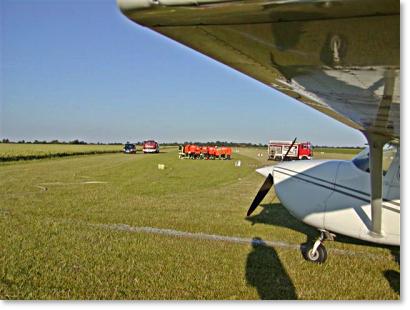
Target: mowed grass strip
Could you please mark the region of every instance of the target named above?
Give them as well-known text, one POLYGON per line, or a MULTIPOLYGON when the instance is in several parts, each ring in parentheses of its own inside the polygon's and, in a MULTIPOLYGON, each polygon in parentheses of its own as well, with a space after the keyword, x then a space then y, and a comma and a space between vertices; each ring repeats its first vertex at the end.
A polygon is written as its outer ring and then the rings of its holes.
POLYGON ((132 227, 151 227, 197 233, 267 240, 278 240, 294 244, 300 244, 317 235, 316 231, 293 218, 277 201, 272 190, 252 217, 245 218, 246 211, 264 178, 253 171, 261 163, 251 156, 245 156, 241 152, 234 154, 235 159, 230 161, 178 160, 176 149, 169 149, 159 154, 135 155, 113 154, 8 164, 0 167, 0 229, 2 236, 0 243, 0 298, 5 299, 396 299, 400 298, 400 266, 392 258, 392 253, 399 256, 399 248, 381 248, 347 239, 347 243, 330 242, 326 244, 330 252, 339 249, 357 252, 361 255, 341 255, 333 252, 324 266, 318 266, 304 261, 298 250, 262 245, 241 244, 223 241, 205 240, 146 233, 108 229, 100 225, 128 225, 132 227), (234 160, 242 160, 241 167, 234 167, 234 160), (158 170, 158 164, 165 164, 165 170, 158 170), (375 254, 368 257, 362 253, 375 254))
POLYGON ((59 144, 30 144, 8 143, 0 143, 0 162, 4 162, 22 160, 45 159, 43 158, 63 157, 77 155, 87 155, 111 153, 118 153, 122 151, 122 145, 81 145, 59 144))

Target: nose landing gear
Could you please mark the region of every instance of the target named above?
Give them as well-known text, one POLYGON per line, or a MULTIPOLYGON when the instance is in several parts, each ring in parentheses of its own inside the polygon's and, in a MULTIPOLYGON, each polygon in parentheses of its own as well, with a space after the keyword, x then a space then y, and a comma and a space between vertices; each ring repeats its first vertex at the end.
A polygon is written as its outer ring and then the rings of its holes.
POLYGON ((322 243, 326 240, 333 241, 335 236, 335 235, 325 230, 320 229, 320 235, 313 245, 309 245, 303 248, 302 249, 302 254, 304 258, 308 261, 320 264, 325 262, 327 258, 327 253, 326 249, 322 243))

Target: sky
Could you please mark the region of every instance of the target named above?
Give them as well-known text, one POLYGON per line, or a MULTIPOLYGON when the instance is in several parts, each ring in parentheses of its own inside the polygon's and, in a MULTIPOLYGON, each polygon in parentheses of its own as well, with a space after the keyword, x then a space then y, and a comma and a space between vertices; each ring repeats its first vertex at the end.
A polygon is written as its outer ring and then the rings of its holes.
POLYGON ((346 126, 234 70, 184 46, 130 21, 118 10, 115 0, 0 0, 0 60, 0 139, 7 138, 11 140, 57 140, 67 141, 77 139, 89 142, 134 142, 149 139, 155 139, 160 142, 209 141, 224 141, 266 143, 270 140, 293 140, 296 136, 299 141, 309 141, 316 145, 345 146, 362 146, 367 142, 361 132, 346 126))

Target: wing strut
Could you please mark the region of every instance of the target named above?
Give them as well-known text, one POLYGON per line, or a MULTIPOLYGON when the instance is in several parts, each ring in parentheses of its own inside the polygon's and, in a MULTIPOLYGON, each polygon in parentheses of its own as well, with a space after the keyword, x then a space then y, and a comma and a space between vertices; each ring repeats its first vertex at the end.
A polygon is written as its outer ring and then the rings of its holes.
MULTIPOLYGON (((390 140, 385 136, 372 132, 368 132, 366 135, 369 145, 370 157, 370 163, 369 163, 371 183, 371 217, 372 223, 371 234, 375 236, 380 236, 383 234, 382 229, 382 213, 383 191, 383 146, 390 140)), ((374 123, 374 128, 380 127, 382 128, 386 128, 388 124, 389 115, 391 108, 394 90, 396 82, 395 74, 394 70, 386 70, 384 92, 383 97, 379 104, 379 108, 374 123)))
POLYGON ((383 146, 388 140, 383 136, 373 134, 367 136, 368 142, 369 142, 370 158, 369 169, 370 167, 371 195, 371 217, 372 223, 371 234, 377 236, 382 236, 382 211, 383 189, 383 165, 382 167, 383 159, 383 146))

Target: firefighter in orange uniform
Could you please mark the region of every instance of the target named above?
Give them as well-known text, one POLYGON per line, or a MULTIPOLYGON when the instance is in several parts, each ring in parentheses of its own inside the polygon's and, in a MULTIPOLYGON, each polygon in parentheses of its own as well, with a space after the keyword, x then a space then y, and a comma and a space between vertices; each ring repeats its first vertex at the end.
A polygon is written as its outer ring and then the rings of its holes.
POLYGON ((211 145, 208 149, 209 159, 214 159, 215 157, 215 148, 212 146, 211 145))
POLYGON ((231 147, 227 147, 226 155, 226 159, 230 160, 232 155, 232 148, 231 147))
POLYGON ((201 157, 204 159, 208 159, 209 155, 208 152, 208 148, 207 146, 203 146, 201 149, 201 157))

